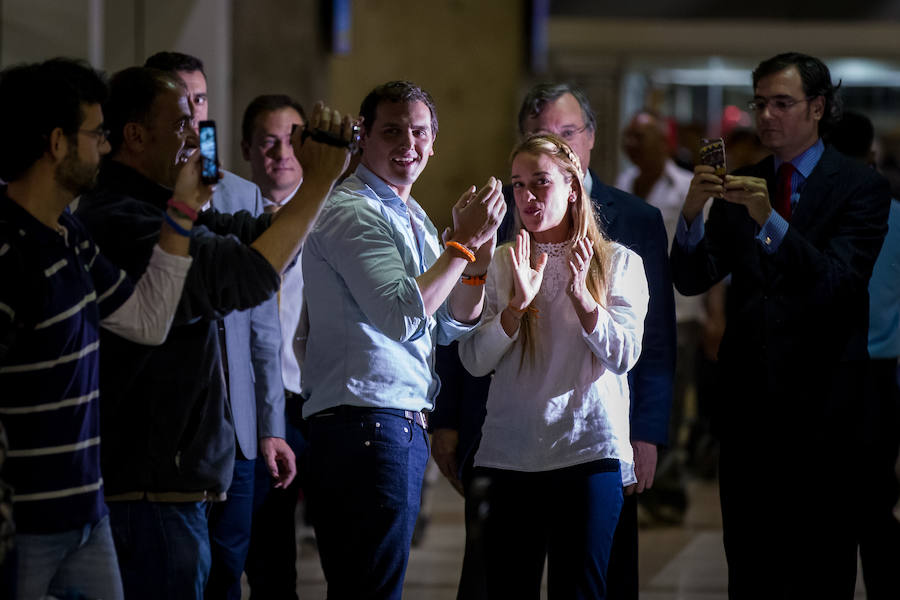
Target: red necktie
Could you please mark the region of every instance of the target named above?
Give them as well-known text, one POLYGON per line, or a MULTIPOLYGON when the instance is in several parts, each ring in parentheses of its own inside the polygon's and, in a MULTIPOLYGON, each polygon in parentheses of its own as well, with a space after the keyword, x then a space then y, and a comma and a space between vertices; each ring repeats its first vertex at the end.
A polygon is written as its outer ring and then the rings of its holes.
POLYGON ((796 169, 790 162, 785 162, 779 167, 776 180, 777 186, 777 193, 774 206, 775 210, 787 221, 790 222, 792 213, 790 200, 791 196, 791 182, 792 176, 796 169))

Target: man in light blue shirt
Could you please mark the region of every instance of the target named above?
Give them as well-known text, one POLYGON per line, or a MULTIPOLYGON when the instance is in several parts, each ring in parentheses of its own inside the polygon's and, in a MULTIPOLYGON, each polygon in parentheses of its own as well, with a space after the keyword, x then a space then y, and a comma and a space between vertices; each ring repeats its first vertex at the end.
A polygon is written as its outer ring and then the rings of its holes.
POLYGON ((499 181, 493 178, 478 192, 471 186, 453 208, 453 230, 445 232, 443 249, 433 225, 409 191, 429 160, 438 128, 435 107, 429 94, 410 82, 397 81, 376 87, 362 102, 361 165, 329 198, 301 254, 309 328, 303 370, 304 417, 309 420, 309 504, 330 599, 400 598, 428 451, 423 411, 431 411, 440 384, 433 371, 435 343, 446 344, 472 328, 480 317, 483 300, 483 278, 491 258, 495 232, 506 210, 499 181))

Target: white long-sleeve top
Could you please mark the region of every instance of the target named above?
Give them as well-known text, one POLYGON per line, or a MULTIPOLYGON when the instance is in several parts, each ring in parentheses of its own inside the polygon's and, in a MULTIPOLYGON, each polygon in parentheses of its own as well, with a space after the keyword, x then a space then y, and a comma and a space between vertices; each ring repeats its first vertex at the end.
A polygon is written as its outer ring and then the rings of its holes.
POLYGON ((596 328, 586 334, 565 289, 570 280, 567 262, 571 241, 557 244, 537 244, 538 251, 548 253, 543 282, 533 305, 540 311, 531 331, 535 338, 534 362, 527 357, 519 368, 524 345, 518 339, 518 331, 510 338, 501 326, 500 315, 513 294, 512 266, 506 247, 499 248, 488 272, 483 323, 459 344, 461 363, 477 377, 495 371, 489 391, 483 437, 474 461, 476 466, 535 472, 567 467, 605 458, 619 459, 624 485, 634 484, 633 455, 629 438, 629 392, 627 373, 639 358, 649 295, 641 258, 634 252, 616 243, 609 270, 606 308, 600 307, 596 328))

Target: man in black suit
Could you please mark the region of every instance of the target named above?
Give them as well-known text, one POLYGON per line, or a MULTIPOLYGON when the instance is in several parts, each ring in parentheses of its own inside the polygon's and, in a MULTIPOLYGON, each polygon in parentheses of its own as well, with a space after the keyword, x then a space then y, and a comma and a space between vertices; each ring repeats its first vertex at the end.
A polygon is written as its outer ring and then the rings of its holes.
POLYGON ((763 61, 753 73, 754 98, 750 104, 763 145, 775 155, 721 179, 709 167, 697 166, 671 254, 674 284, 683 294, 697 294, 731 274, 726 327, 719 354, 723 394, 718 431, 721 435, 720 490, 730 598, 853 598, 856 569, 857 498, 867 493, 859 454, 868 322, 868 281, 885 234, 890 198, 887 183, 873 171, 823 145, 820 136, 837 115, 836 91, 827 67, 817 58, 790 52, 763 61), (709 196, 716 197, 705 225, 698 216, 709 196))
MULTIPOLYGON (((639 493, 652 485, 656 467, 657 445, 667 444, 669 413, 672 399, 676 343, 674 301, 667 257, 667 236, 660 212, 637 197, 606 185, 588 168, 597 120, 586 96, 579 88, 566 84, 542 84, 533 87, 524 100, 519 115, 519 129, 522 136, 539 132, 551 132, 565 140, 576 153, 585 169, 585 188, 591 196, 602 230, 612 239, 634 250, 642 257, 650 292, 641 359, 629 375, 631 394, 631 440, 634 452, 637 484, 628 488, 613 546, 609 567, 609 598, 638 598, 637 512, 634 492, 639 493)), ((443 474, 466 496, 467 548, 458 597, 468 599, 483 597, 477 541, 480 498, 477 482, 471 482, 471 462, 478 444, 490 377, 473 378, 460 366, 454 345, 437 351, 437 370, 444 386, 437 400, 431 423, 433 430, 432 453, 443 474)), ((514 220, 515 206, 510 188, 504 188, 508 209, 498 233, 499 243, 512 240, 516 234, 514 220)))

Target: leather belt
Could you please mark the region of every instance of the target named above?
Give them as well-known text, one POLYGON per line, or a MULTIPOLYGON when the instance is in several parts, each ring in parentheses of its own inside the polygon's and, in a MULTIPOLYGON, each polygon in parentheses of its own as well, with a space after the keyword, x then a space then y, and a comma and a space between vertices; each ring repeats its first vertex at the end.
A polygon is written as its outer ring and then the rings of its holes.
POLYGON ((427 429, 427 420, 424 412, 399 409, 372 407, 364 407, 345 405, 340 405, 319 412, 309 416, 308 419, 323 418, 337 416, 350 417, 375 413, 389 414, 402 417, 413 423, 417 424, 423 429, 427 429))

